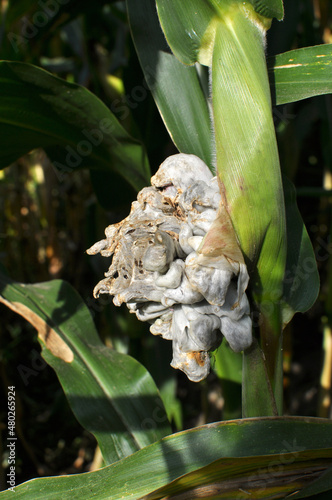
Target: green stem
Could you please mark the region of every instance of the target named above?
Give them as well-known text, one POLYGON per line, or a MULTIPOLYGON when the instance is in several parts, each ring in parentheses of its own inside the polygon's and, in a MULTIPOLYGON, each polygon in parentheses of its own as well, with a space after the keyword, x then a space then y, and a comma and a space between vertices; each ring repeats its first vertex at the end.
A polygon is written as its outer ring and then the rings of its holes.
POLYGON ((225 10, 215 26, 214 46, 212 60, 212 96, 217 168, 224 196, 224 203, 229 213, 250 273, 250 288, 254 304, 260 310, 260 345, 256 342, 244 355, 243 386, 243 410, 246 416, 273 415, 281 412, 282 406, 281 318, 279 305, 282 294, 286 257, 286 234, 284 201, 277 145, 272 114, 270 93, 265 56, 265 26, 250 4, 235 2, 225 10))
POLYGON ((266 361, 263 352, 260 347, 258 342, 255 338, 252 346, 243 353, 243 374, 242 397, 242 417, 245 418, 263 416, 274 416, 278 415, 278 410, 272 387, 268 373, 266 361))

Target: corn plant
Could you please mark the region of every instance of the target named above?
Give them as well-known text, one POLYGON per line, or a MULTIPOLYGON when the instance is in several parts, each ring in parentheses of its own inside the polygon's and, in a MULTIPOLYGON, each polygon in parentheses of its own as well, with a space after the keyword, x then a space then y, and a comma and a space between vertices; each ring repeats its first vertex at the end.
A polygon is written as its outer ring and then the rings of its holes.
MULTIPOLYGON (((126 0, 126 16, 141 68, 164 123, 178 153, 169 156, 152 176, 144 145, 130 134, 103 101, 84 87, 58 77, 34 65, 13 60, 0 61, 0 135, 2 142, 0 162, 3 168, 35 148, 43 148, 60 177, 82 168, 89 169, 100 202, 110 207, 116 191, 127 185, 138 193, 127 218, 110 225, 88 252, 91 256, 100 253, 110 267, 91 288, 96 296, 111 295, 116 306, 123 304, 142 321, 149 322, 151 333, 172 341, 172 367, 184 371, 193 384, 205 378, 211 369, 226 370, 230 363, 242 364, 242 418, 217 422, 173 434, 170 423, 171 411, 148 370, 131 356, 105 346, 99 338, 89 309, 71 285, 59 279, 41 283, 25 284, 12 280, 5 270, 1 273, 0 301, 36 327, 44 359, 55 370, 75 416, 82 426, 94 435, 102 454, 104 467, 88 473, 46 478, 37 478, 0 493, 0 498, 8 499, 14 490, 17 498, 52 499, 61 498, 180 498, 315 498, 328 498, 332 490, 332 457, 331 420, 326 419, 283 416, 283 330, 296 312, 306 312, 314 303, 320 290, 314 251, 296 203, 295 190, 280 164, 271 104, 291 103, 317 95, 332 93, 332 44, 301 48, 277 55, 272 61, 266 59, 266 35, 274 18, 281 22, 284 15, 282 0, 193 0, 187 3, 174 0, 126 0), (105 193, 104 185, 115 173, 118 184, 105 193), (304 279, 301 272, 308 262, 312 264, 304 279)), ((45 25, 62 22, 68 6, 55 2, 44 2, 45 25)), ((33 25, 20 34, 9 32, 6 36, 15 52, 26 48, 33 25)), ((9 6, 6 19, 20 17, 20 7, 9 6)))

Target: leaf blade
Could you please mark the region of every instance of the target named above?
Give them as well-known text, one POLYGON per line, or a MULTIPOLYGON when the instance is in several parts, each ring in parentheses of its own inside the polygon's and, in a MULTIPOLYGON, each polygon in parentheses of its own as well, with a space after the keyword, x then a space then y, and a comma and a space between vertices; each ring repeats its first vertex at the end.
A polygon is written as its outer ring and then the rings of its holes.
POLYGON ((26 285, 15 282, 0 274, 0 301, 32 323, 39 332, 39 340, 43 349, 42 355, 55 370, 76 416, 82 425, 95 435, 106 462, 111 463, 118 460, 159 439, 170 432, 165 411, 154 382, 144 367, 131 357, 117 352, 105 347, 98 338, 89 310, 69 284, 61 280, 31 285, 26 285), (158 420, 152 417, 154 411, 158 411, 158 420), (149 427, 144 431, 144 425, 149 427))
POLYGON ((282 20, 284 16, 284 9, 282 0, 253 0, 251 1, 257 13, 267 18, 275 18, 279 20, 282 20))
MULTIPOLYGON (((271 455, 267 461, 279 454, 279 464, 291 454, 294 460, 303 451, 310 454, 311 450, 321 450, 323 456, 332 445, 331 421, 322 419, 293 417, 246 419, 210 424, 171 435, 114 464, 94 472, 56 478, 41 478, 30 481, 15 488, 16 498, 25 500, 29 498, 55 500, 62 496, 66 498, 86 500, 91 499, 91 490, 97 500, 111 498, 115 500, 122 498, 138 498, 166 485, 187 473, 193 472, 222 458, 249 457, 258 457, 262 455, 271 455), (153 463, 153 476, 150 472, 153 463)), ((1 500, 9 500, 11 492, 2 492, 0 496, 1 500)))
POLYGON ((273 100, 275 105, 279 105, 297 101, 319 95, 329 94, 332 93, 332 44, 326 44, 311 47, 307 47, 286 52, 278 55, 268 60, 269 74, 273 100))
POLYGON ((239 498, 239 490, 244 492, 244 494, 256 499, 272 500, 278 498, 283 498, 287 495, 296 492, 315 480, 328 467, 332 460, 332 449, 327 450, 313 450, 308 453, 299 451, 295 459, 292 453, 283 453, 283 460, 288 462, 280 461, 280 454, 255 457, 238 458, 235 464, 233 459, 225 459, 218 460, 207 466, 187 474, 176 480, 144 497, 144 500, 159 500, 166 497, 176 498, 180 494, 182 500, 200 497, 204 495, 212 500, 230 500, 239 498))
POLYGON ((208 105, 195 67, 187 67, 180 63, 170 51, 161 30, 154 2, 147 0, 127 0, 127 8, 132 36, 145 77, 166 127, 174 143, 180 152, 197 155, 210 167, 212 167, 212 147, 210 131, 210 122, 208 105))
MULTIPOLYGON (((219 16, 219 7, 215 1, 206 0, 208 1, 192 0, 190 6, 183 2, 179 2, 163 0, 156 0, 158 15, 164 33, 168 43, 176 57, 184 64, 192 65, 200 60, 200 54, 204 40, 205 35, 211 25, 213 26, 213 20, 219 16)), ((222 9, 222 2, 220 7, 222 9)))
POLYGON ((65 81, 39 68, 25 63, 2 61, 0 65, 0 89, 2 96, 0 107, 1 114, 0 125, 1 148, 0 157, 0 168, 4 168, 21 156, 37 147, 47 148, 50 158, 61 171, 67 173, 77 168, 85 167, 109 171, 113 169, 122 176, 137 190, 143 188, 148 182, 150 174, 149 167, 144 150, 137 140, 130 137, 106 106, 95 96, 83 87, 65 81))
POLYGON ((281 306, 284 326, 288 323, 296 312, 305 312, 313 305, 317 298, 320 287, 320 282, 315 255, 313 248, 296 203, 296 196, 295 189, 291 182, 283 175, 283 182, 285 199, 286 215, 287 239, 288 240, 287 251, 286 269, 284 279, 284 288, 281 306))

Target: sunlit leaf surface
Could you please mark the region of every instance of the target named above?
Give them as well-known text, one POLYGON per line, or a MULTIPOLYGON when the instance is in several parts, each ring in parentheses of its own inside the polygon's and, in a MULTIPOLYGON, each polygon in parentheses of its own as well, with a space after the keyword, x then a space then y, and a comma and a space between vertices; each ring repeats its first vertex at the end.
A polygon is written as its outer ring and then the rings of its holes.
POLYGON ((307 47, 286 52, 278 55, 268 61, 269 67, 269 74, 273 100, 276 105, 294 102, 314 96, 332 93, 332 44, 325 44, 311 47, 307 47))
MULTIPOLYGON (((260 469, 261 479, 266 486, 278 476, 287 475, 292 465, 300 471, 300 478, 292 477, 297 488, 304 481, 302 465, 307 461, 307 473, 311 473, 311 478, 323 473, 332 459, 332 424, 330 420, 294 417, 246 419, 211 424, 175 434, 161 440, 112 465, 94 472, 77 475, 36 479, 15 487, 15 499, 54 500, 61 498, 88 500, 92 498, 117 500, 124 499, 139 499, 177 479, 181 485, 181 476, 196 471, 189 479, 197 481, 201 484, 204 480, 208 481, 204 471, 198 471, 208 465, 207 474, 214 474, 223 469, 223 465, 235 477, 242 478, 245 474, 244 481, 234 485, 241 487, 250 476, 260 469), (319 464, 320 469, 314 469, 315 462, 319 464), (266 474, 262 477, 262 468, 266 470, 266 474), (215 465, 210 463, 221 460, 215 465)), ((9 500, 12 496, 12 492, 2 492, 0 496, 0 500, 9 500)), ((292 485, 287 484, 288 492, 292 485)), ((163 498, 158 495, 151 498, 163 498)), ((188 495, 190 499, 196 497, 188 495)))
POLYGON ((112 463, 129 455, 170 433, 167 417, 157 389, 150 375, 142 365, 130 356, 119 353, 104 346, 99 339, 89 310, 74 289, 66 281, 58 280, 28 285, 15 282, 0 274, 0 301, 14 311, 21 315, 38 330, 38 338, 43 350, 42 354, 45 359, 55 370, 65 392, 73 411, 80 423, 96 437, 106 463, 112 463))

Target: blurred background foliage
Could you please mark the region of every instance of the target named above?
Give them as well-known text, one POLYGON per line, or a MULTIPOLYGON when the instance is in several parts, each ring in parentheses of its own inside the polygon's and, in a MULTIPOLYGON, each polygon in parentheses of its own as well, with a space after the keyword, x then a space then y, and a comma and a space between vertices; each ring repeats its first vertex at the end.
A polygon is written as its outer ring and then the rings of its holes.
MULTIPOLYGON (((35 150, 0 172, 0 200, 2 216, 0 220, 0 260, 13 280, 32 283, 58 278, 68 280, 85 300, 95 320, 100 336, 107 345, 134 356, 150 371, 160 390, 175 431, 214 421, 241 417, 241 360, 236 354, 230 367, 220 365, 220 353, 214 353, 212 364, 215 369, 206 380, 198 384, 189 383, 185 375, 170 368, 171 344, 149 334, 148 325, 140 323, 123 308, 115 308, 109 297, 93 300, 92 289, 108 266, 106 259, 88 258, 84 250, 103 237, 105 227, 122 219, 128 214, 131 200, 135 197, 133 189, 117 176, 95 179, 107 191, 110 183, 118 189, 112 189, 111 211, 104 210, 98 200, 88 171, 81 170, 70 173, 58 173, 42 150, 35 150)), ((128 132, 145 145, 152 173, 167 156, 176 152, 145 83, 131 38, 127 20, 125 2, 75 0, 53 3, 56 7, 50 15, 42 6, 47 2, 11 1, 0 0, 0 59, 32 63, 68 81, 85 86, 105 103, 128 132)), ((282 167, 297 189, 299 207, 313 243, 321 277, 321 292, 316 304, 304 315, 297 314, 284 333, 284 414, 331 417, 331 363, 332 269, 331 265, 332 121, 331 95, 312 98, 273 109, 282 167)), ((17 484, 37 476, 87 471, 100 466, 100 457, 93 437, 75 421, 54 371, 42 360, 34 329, 7 308, 1 307, 0 339, 1 385, 1 400, 6 400, 8 385, 15 385, 17 393, 17 484)), ((294 0, 285 2, 285 21, 275 22, 268 34, 267 57, 292 49, 332 42, 332 9, 330 0, 294 0)), ((4 487, 7 455, 2 449, 1 482, 4 487)), ((1 409, 1 431, 5 430, 6 412, 1 409)))

